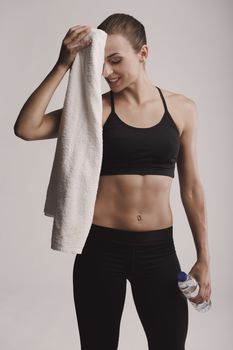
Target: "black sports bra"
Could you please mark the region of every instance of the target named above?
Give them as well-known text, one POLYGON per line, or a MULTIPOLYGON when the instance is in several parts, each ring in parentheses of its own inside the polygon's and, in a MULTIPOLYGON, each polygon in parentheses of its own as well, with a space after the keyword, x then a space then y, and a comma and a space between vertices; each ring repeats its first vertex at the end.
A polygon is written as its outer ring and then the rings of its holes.
POLYGON ((146 128, 140 128, 129 125, 122 121, 115 112, 114 105, 114 94, 110 89, 111 103, 111 112, 103 128, 103 152, 102 165, 100 175, 129 174, 137 174, 144 175, 149 174, 162 175, 174 177, 174 170, 180 147, 180 138, 179 131, 167 108, 165 100, 160 88, 156 86, 160 94, 164 107, 164 114, 161 120, 154 126, 146 128))

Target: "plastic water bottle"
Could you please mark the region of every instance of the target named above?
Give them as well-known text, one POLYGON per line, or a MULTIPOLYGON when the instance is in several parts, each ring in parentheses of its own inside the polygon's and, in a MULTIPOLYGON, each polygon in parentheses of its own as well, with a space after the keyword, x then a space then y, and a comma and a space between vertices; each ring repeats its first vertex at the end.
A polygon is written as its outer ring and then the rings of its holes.
MULTIPOLYGON (((199 289, 199 285, 196 279, 192 276, 182 271, 180 271, 177 276, 179 289, 187 299, 196 297, 198 295, 199 289)), ((210 308, 212 304, 211 300, 206 301, 202 302, 204 303, 195 303, 190 301, 190 302, 197 311, 202 312, 207 312, 210 308)))

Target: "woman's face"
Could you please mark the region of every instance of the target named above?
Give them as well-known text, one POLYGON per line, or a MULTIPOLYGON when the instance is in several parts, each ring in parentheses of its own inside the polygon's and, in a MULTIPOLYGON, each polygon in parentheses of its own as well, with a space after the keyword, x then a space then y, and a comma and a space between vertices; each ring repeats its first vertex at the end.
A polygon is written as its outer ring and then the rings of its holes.
POLYGON ((131 45, 126 38, 119 34, 112 34, 107 36, 105 47, 105 59, 102 74, 108 83, 111 89, 115 91, 119 91, 133 82, 136 81, 140 71, 143 67, 143 55, 140 53, 135 53, 131 45), (115 78, 119 79, 115 82, 111 82, 110 80, 114 80, 115 78))

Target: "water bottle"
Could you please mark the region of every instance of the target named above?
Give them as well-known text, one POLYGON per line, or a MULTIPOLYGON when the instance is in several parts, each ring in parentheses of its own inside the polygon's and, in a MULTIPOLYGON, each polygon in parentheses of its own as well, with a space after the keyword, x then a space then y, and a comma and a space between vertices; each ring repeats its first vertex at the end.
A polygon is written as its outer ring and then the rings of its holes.
MULTIPOLYGON (((192 276, 182 271, 180 271, 177 276, 179 289, 187 299, 196 297, 198 295, 199 289, 199 285, 196 279, 192 276)), ((203 312, 207 312, 210 308, 212 304, 211 300, 206 301, 202 302, 204 303, 195 303, 190 301, 190 302, 197 311, 203 312)))

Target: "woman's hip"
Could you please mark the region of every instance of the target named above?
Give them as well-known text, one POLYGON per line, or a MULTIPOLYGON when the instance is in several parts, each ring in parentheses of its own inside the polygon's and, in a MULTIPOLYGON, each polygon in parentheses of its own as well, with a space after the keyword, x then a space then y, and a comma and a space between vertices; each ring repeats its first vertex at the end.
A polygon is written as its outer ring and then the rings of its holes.
POLYGON ((98 267, 105 271, 110 271, 120 273, 125 275, 135 273, 144 273, 159 270, 163 267, 169 266, 174 264, 179 268, 179 262, 176 253, 173 237, 173 226, 157 230, 147 231, 131 231, 113 228, 92 224, 86 241, 83 250, 82 254, 79 254, 79 258, 94 269, 98 267))

